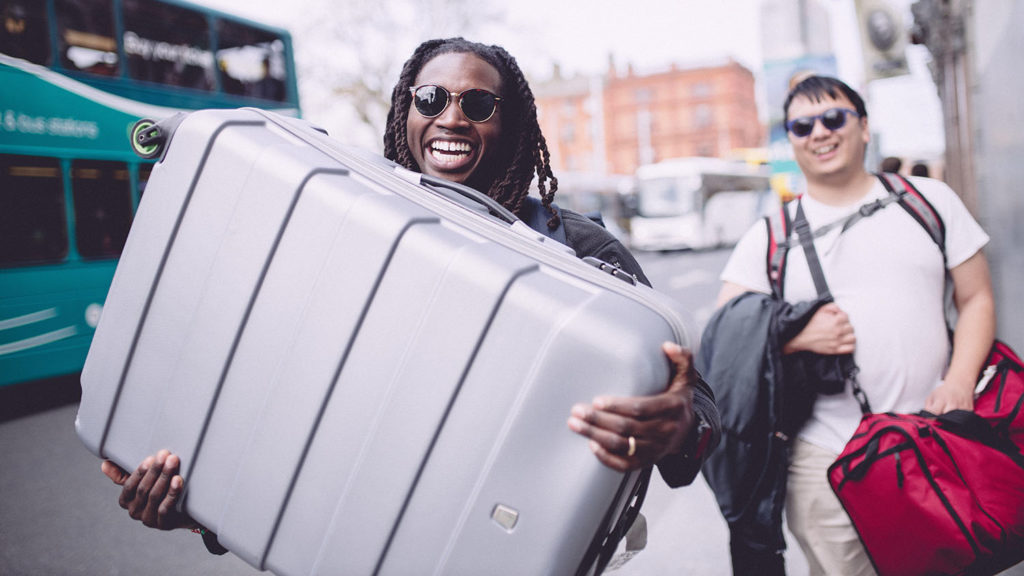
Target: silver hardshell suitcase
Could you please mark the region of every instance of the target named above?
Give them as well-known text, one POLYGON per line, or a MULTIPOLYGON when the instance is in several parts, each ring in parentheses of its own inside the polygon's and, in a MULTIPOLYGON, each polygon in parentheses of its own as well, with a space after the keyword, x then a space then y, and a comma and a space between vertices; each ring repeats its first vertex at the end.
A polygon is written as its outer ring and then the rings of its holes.
POLYGON ((132 471, 145 456, 165 447, 181 457, 186 512, 219 535, 220 543, 255 567, 281 574, 583 574, 594 571, 607 534, 633 499, 638 473, 625 475, 604 467, 566 423, 571 406, 601 394, 642 395, 663 390, 671 369, 659 346, 664 340, 693 343, 671 300, 599 263, 587 263, 523 225, 489 216, 504 209, 467 202, 462 187, 433 185, 379 157, 347 148, 300 121, 252 109, 195 112, 165 125, 161 159, 154 167, 119 264, 81 377, 83 393, 75 428, 89 450, 132 471))

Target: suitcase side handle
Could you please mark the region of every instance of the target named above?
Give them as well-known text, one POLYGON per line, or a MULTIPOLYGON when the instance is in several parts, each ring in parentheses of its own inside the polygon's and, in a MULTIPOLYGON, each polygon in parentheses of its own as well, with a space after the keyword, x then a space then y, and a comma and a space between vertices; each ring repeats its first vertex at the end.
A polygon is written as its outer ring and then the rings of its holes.
POLYGON ((395 172, 402 178, 417 184, 424 184, 454 192, 462 197, 484 206, 493 215, 508 224, 513 224, 519 220, 514 214, 492 198, 481 192, 467 186, 432 176, 412 171, 396 165, 395 172))

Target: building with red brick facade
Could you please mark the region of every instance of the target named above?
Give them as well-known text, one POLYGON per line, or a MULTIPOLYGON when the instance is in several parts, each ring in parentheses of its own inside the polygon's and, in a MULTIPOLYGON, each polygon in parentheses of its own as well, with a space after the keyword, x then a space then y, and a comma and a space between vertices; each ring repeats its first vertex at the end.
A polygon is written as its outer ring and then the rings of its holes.
POLYGON ((746 68, 731 59, 718 64, 686 68, 674 67, 657 73, 637 74, 630 68, 622 75, 611 66, 604 77, 583 77, 563 78, 558 75, 546 82, 533 82, 541 126, 551 151, 553 168, 558 171, 632 174, 638 166, 670 158, 692 156, 731 157, 740 149, 763 146, 764 130, 760 123, 756 104, 754 75, 746 68))

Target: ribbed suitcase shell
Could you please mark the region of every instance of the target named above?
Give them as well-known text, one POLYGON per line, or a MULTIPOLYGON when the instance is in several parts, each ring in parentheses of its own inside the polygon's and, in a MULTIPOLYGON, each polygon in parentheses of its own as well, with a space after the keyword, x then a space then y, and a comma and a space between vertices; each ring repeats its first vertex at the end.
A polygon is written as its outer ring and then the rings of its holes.
POLYGON ((152 174, 116 272, 82 376, 83 395, 75 428, 90 450, 131 470, 147 455, 166 447, 181 457, 187 513, 218 534, 222 544, 254 566, 281 574, 571 574, 578 570, 590 543, 615 518, 637 474, 624 475, 602 466, 566 423, 572 405, 600 394, 637 395, 663 390, 670 368, 659 347, 665 339, 689 344, 686 328, 667 298, 647 288, 632 286, 581 261, 520 223, 510 226, 407 179, 386 161, 353 151, 301 123, 253 109, 195 112, 180 123, 152 174))

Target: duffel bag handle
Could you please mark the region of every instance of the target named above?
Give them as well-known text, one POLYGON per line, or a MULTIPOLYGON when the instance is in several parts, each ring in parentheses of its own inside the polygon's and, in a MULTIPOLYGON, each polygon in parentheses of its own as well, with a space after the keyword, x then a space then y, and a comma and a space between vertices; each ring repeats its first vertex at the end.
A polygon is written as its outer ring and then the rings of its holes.
POLYGON ((927 418, 931 418, 942 424, 945 429, 960 436, 978 441, 985 444, 991 445, 999 440, 987 421, 972 411, 957 409, 938 415, 925 411, 921 411, 920 415, 927 418))
POLYGON ((932 418, 944 429, 959 436, 979 442, 1006 454, 1024 468, 1024 456, 1013 442, 997 434, 987 420, 972 411, 958 409, 939 415, 935 415, 925 411, 920 412, 921 416, 932 418))

